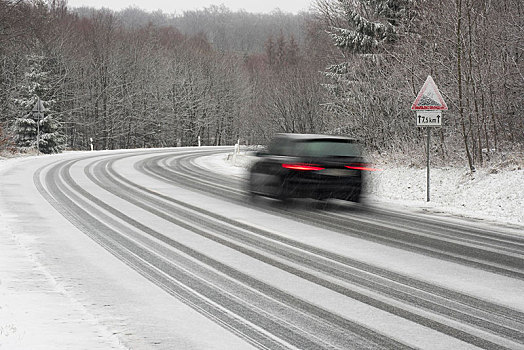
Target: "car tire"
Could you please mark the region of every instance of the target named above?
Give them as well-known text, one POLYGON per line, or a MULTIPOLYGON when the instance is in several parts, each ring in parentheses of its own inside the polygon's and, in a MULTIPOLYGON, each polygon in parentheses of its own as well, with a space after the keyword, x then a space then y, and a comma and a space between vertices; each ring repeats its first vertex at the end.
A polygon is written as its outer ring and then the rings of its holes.
POLYGON ((286 192, 285 189, 285 182, 282 178, 278 178, 278 181, 276 181, 273 187, 273 190, 270 196, 270 197, 280 201, 284 202, 288 201, 289 197, 286 192))
POLYGON ((358 190, 350 195, 347 200, 352 202, 359 203, 360 201, 360 194, 361 196, 360 190, 358 190))

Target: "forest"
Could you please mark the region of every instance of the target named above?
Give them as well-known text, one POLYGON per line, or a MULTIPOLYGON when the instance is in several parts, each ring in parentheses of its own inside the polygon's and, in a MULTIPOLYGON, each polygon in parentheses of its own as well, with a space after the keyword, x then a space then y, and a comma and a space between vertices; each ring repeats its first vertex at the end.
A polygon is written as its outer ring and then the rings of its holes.
POLYGON ((108 149, 207 145, 262 144, 278 132, 344 134, 361 140, 370 151, 385 157, 397 157, 412 162, 425 154, 427 128, 417 127, 411 105, 428 75, 432 76, 449 108, 443 115, 443 126, 431 128, 432 136, 431 151, 442 164, 464 164, 472 171, 502 152, 524 153, 524 4, 519 0, 420 0, 316 0, 309 12, 293 14, 274 11, 269 14, 254 14, 218 6, 176 14, 148 12, 133 7, 117 12, 105 9, 69 8, 66 0, 0 0, 0 151, 53 153, 68 150, 108 149), (42 102, 43 112, 34 111, 38 101, 42 102))

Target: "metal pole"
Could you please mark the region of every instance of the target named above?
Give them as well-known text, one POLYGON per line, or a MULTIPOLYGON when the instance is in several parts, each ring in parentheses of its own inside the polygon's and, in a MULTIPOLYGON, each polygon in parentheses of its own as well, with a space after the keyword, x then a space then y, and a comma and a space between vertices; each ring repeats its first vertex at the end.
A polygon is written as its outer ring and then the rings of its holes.
POLYGON ((431 201, 430 200, 430 143, 431 133, 431 129, 429 126, 427 129, 427 202, 431 201))

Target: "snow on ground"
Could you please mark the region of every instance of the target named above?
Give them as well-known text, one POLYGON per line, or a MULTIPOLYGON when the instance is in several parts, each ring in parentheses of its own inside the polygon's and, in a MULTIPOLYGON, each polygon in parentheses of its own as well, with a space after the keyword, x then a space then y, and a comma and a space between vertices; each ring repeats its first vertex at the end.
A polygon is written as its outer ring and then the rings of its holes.
MULTIPOLYGON (((430 202, 427 202, 426 180, 427 172, 425 168, 402 167, 386 166, 379 165, 380 171, 367 173, 366 202, 373 205, 385 206, 412 211, 423 211, 477 219, 494 224, 515 225, 524 231, 524 170, 516 166, 512 166, 499 169, 478 169, 473 175, 465 168, 430 168, 430 202)), ((248 167, 257 158, 251 157, 247 151, 236 154, 219 155, 200 158, 199 163, 211 170, 231 174, 238 177, 243 177, 248 167)))
POLYGON ((371 174, 369 191, 371 199, 377 202, 396 204, 412 209, 422 209, 428 211, 484 220, 492 223, 524 225, 524 170, 508 170, 497 173, 491 173, 486 169, 480 169, 471 175, 466 169, 448 168, 430 170, 430 203, 426 198, 426 169, 415 169, 406 167, 387 169, 371 174))
MULTIPOLYGON (((39 261, 37 252, 31 250, 27 241, 28 237, 18 237, 9 226, 10 217, 0 210, 0 350, 27 350, 76 349, 105 350, 114 349, 121 350, 128 349, 121 345, 119 339, 100 323, 98 319, 88 312, 82 304, 68 293, 60 281, 56 280, 39 261)), ((0 158, 0 175, 24 160, 33 157, 0 158)))
MULTIPOLYGON (((118 338, 101 325, 95 317, 87 312, 83 305, 69 295, 65 289, 37 261, 21 242, 13 235, 5 232, 5 228, 0 225, 0 349, 41 350, 51 349, 50 345, 56 349, 91 349, 95 350, 118 349, 126 349, 121 346, 118 338)), ((4 218, 0 215, 0 221, 4 218)))
MULTIPOLYGON (((124 349, 116 336, 112 334, 91 315, 40 265, 34 252, 29 251, 21 238, 11 232, 7 224, 8 218, 0 212, 0 350, 45 349, 124 349)), ((431 201, 426 203, 426 170, 406 167, 384 167, 383 171, 370 173, 368 179, 367 202, 373 205, 384 205, 397 209, 432 212, 440 215, 469 217, 503 225, 513 224, 516 232, 524 232, 524 169, 512 168, 496 171, 480 169, 471 176, 465 169, 447 168, 431 169, 431 201)), ((245 176, 247 168, 254 158, 245 153, 223 154, 200 158, 197 163, 214 171, 241 178, 245 176)), ((0 157, 0 174, 17 164, 21 158, 5 159, 0 157)))

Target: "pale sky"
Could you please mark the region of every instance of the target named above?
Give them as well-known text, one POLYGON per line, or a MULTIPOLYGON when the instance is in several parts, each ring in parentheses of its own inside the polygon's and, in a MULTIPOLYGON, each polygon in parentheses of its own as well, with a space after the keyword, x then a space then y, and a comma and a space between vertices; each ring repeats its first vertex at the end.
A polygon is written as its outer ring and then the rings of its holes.
POLYGON ((175 13, 180 14, 184 11, 189 10, 201 9, 214 5, 224 5, 233 11, 243 9, 249 12, 268 13, 278 8, 284 12, 288 12, 297 13, 301 11, 307 11, 313 0, 68 0, 68 7, 78 7, 85 6, 97 8, 105 7, 114 10, 120 10, 132 6, 148 11, 154 11, 159 9, 166 13, 175 13))

